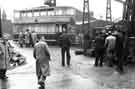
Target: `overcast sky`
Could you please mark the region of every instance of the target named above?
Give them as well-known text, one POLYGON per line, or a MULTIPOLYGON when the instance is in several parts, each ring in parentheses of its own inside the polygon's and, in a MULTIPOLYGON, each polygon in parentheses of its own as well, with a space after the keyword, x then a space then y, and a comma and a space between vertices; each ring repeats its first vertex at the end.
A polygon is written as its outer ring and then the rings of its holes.
MULTIPOLYGON (((12 18, 13 14, 13 10, 16 9, 16 10, 21 9, 34 7, 43 5, 44 0, 0 0, 0 7, 4 9, 6 11, 8 18, 12 18)), ((90 10, 94 12, 94 16, 98 18, 102 16, 104 17, 102 18, 105 18, 106 8, 106 1, 108 0, 89 0, 90 4, 90 10)), ((57 2, 57 6, 72 6, 80 10, 82 10, 83 4, 83 0, 56 0, 57 2)), ((117 2, 113 0, 112 1, 112 14, 113 18, 117 19, 118 18, 122 16, 122 12, 123 6, 122 4, 117 2)))

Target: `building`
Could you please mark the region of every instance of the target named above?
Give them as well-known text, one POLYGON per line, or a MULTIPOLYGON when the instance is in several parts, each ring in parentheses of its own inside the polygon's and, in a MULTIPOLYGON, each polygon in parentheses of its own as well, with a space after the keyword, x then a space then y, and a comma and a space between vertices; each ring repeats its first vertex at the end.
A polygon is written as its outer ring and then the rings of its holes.
POLYGON ((8 20, 6 14, 5 10, 3 10, 1 16, 1 27, 2 31, 1 29, 2 33, 2 36, 6 37, 8 39, 12 39, 12 37, 13 25, 11 21, 12 20, 8 20))

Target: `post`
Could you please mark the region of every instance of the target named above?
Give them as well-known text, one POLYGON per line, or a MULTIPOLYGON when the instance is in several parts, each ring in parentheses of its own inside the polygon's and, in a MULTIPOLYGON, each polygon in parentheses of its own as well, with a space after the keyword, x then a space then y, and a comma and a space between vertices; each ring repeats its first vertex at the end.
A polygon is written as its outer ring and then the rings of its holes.
POLYGON ((1 7, 0 9, 0 38, 2 38, 2 24, 1 13, 1 7))

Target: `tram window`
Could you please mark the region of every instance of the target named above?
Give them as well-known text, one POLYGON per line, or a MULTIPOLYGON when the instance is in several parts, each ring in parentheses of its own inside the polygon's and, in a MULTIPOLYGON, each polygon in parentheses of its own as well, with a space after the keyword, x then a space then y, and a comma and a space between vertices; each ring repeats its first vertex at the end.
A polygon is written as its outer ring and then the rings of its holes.
POLYGON ((62 32, 62 26, 59 26, 59 32, 62 32))
POLYGON ((42 10, 41 15, 43 16, 47 16, 47 12, 45 11, 43 12, 42 10))
POLYGON ((62 13, 63 15, 62 10, 57 10, 56 13, 56 15, 62 15, 62 13))
POLYGON ((67 10, 63 10, 63 14, 64 16, 67 15, 67 10))
POLYGON ((75 10, 71 9, 67 11, 67 14, 70 15, 74 15, 74 11, 75 10))
POLYGON ((51 16, 55 15, 54 14, 54 11, 48 11, 48 15, 51 16))
POLYGON ((14 16, 15 18, 19 18, 20 16, 20 14, 19 13, 15 13, 14 16))
POLYGON ((29 12, 28 14, 27 12, 27 16, 32 17, 32 13, 29 12))
POLYGON ((60 25, 56 24, 55 32, 59 32, 59 26, 60 25))
POLYGON ((55 33, 55 25, 48 25, 47 28, 47 32, 50 33, 55 33))
POLYGON ((41 25, 41 32, 46 33, 47 33, 47 26, 45 25, 41 25))
POLYGON ((34 12, 34 16, 39 16, 39 12, 34 12))
POLYGON ((71 11, 70 15, 74 15, 74 10, 72 8, 71 11))
POLYGON ((22 13, 22 16, 27 16, 27 13, 22 13))

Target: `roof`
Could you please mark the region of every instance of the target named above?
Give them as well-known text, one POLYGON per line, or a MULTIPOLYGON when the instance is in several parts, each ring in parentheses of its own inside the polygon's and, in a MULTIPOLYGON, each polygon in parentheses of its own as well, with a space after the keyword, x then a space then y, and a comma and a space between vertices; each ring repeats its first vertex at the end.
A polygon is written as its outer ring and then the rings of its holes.
POLYGON ((25 9, 19 10, 15 10, 15 12, 25 12, 36 11, 40 11, 38 10, 42 11, 43 9, 43 11, 48 10, 61 9, 75 9, 79 11, 79 10, 73 7, 69 6, 60 6, 52 7, 44 6, 40 6, 38 7, 27 8, 25 9))

